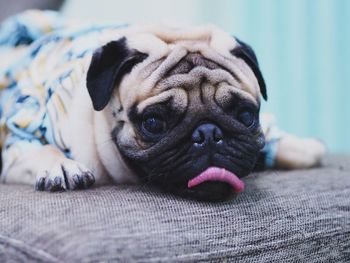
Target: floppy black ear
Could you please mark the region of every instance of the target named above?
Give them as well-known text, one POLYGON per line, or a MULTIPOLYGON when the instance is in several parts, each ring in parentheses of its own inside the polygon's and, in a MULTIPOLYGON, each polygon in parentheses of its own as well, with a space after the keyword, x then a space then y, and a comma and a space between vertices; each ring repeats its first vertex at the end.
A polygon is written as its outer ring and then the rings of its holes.
POLYGON ((130 72, 135 65, 143 61, 148 55, 135 50, 130 49, 127 47, 126 38, 122 38, 118 40, 110 42, 96 50, 93 55, 90 66, 87 73, 87 88, 93 104, 94 109, 98 111, 102 110, 108 103, 111 97, 114 88, 121 80, 124 75, 130 72))
POLYGON ((264 79, 260 70, 257 58, 254 51, 253 50, 250 46, 237 38, 235 38, 239 45, 232 50, 231 54, 245 61, 245 62, 252 70, 256 77, 257 78, 260 89, 262 96, 266 101, 267 99, 267 94, 266 85, 264 79))

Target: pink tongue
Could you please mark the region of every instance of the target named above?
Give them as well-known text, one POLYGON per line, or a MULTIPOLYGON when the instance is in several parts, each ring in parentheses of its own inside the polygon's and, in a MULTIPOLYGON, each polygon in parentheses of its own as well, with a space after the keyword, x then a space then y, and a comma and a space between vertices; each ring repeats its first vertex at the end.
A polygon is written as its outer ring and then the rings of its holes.
POLYGON ((203 172, 199 175, 189 181, 188 182, 188 188, 191 188, 196 186, 204 182, 209 181, 218 181, 227 183, 231 185, 235 193, 239 193, 243 191, 244 189, 244 182, 239 179, 236 175, 227 170, 223 168, 213 167, 209 167, 208 169, 203 172))

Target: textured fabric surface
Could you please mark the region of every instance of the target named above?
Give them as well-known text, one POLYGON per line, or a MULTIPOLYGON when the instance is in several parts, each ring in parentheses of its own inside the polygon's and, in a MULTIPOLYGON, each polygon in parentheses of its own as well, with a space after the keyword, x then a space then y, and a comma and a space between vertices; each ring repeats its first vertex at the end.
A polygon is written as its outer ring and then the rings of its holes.
POLYGON ((223 203, 203 203, 184 199, 156 192, 144 186, 114 186, 76 192, 55 193, 35 192, 30 186, 0 185, 0 262, 94 262, 99 261, 138 262, 178 262, 201 261, 221 262, 225 261, 244 262, 350 262, 350 156, 329 157, 322 168, 305 171, 292 171, 288 172, 276 171, 253 174, 246 178, 247 190, 236 198, 223 203))

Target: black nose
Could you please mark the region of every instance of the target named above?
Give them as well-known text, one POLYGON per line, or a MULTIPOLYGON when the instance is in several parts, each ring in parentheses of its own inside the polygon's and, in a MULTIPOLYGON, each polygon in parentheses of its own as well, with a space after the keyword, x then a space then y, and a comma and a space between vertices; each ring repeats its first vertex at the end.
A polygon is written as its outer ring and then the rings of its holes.
POLYGON ((222 141, 223 137, 223 133, 219 127, 213 124, 209 123, 204 123, 206 124, 202 124, 195 129, 192 135, 192 140, 196 146, 203 146, 207 144, 212 143, 216 144, 222 141))

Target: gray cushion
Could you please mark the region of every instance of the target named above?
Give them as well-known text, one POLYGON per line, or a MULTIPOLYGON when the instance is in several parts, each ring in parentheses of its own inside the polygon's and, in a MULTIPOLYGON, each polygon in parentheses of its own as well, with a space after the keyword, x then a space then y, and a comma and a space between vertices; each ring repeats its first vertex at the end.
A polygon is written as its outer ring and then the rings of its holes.
POLYGON ((205 260, 215 261, 278 262, 350 262, 350 156, 334 156, 327 159, 323 168, 301 171, 292 171, 288 172, 276 171, 253 174, 245 179, 247 186, 246 191, 236 198, 224 203, 203 203, 179 198, 156 192, 145 186, 111 186, 84 191, 60 193, 36 193, 30 186, 0 185, 0 262, 60 262, 128 261, 153 262, 183 262, 205 260))

